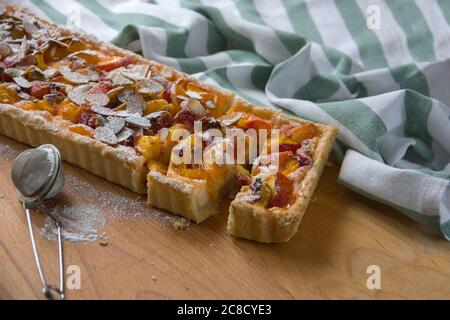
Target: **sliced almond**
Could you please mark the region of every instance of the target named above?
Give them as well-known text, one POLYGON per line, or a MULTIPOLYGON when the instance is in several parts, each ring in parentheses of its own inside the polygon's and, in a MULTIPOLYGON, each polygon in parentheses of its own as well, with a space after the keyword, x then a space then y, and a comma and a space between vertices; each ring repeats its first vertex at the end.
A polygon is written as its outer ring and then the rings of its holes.
POLYGON ((14 77, 18 77, 22 75, 22 73, 19 69, 13 68, 8 68, 4 70, 4 73, 13 78, 14 77))
POLYGON ((261 195, 247 194, 249 195, 245 195, 238 198, 239 200, 248 202, 252 202, 260 199, 261 197, 261 195))
POLYGON ((31 35, 38 31, 38 28, 33 22, 29 21, 24 21, 23 23, 24 29, 27 33, 31 35))
POLYGON ((85 85, 80 85, 73 88, 68 94, 68 98, 73 102, 79 105, 85 104, 86 103, 86 99, 85 99, 88 92, 92 87, 92 85, 90 84, 83 84, 85 85))
POLYGON ((243 116, 244 114, 241 112, 236 112, 229 116, 220 120, 220 123, 224 126, 229 126, 235 123, 240 120, 243 116))
POLYGON ((216 106, 213 101, 209 100, 208 99, 205 103, 206 107, 209 109, 215 109, 216 107, 216 106))
POLYGON ((150 127, 151 125, 151 124, 150 120, 144 117, 137 115, 134 114, 124 119, 130 125, 145 129, 150 127))
POLYGON ((100 75, 97 71, 90 69, 88 69, 82 73, 84 75, 88 77, 89 79, 89 81, 94 81, 94 82, 99 80, 100 79, 100 75))
POLYGON ((107 122, 106 126, 112 130, 114 134, 116 134, 120 132, 124 127, 126 122, 125 121, 123 118, 111 116, 108 116, 107 119, 108 122, 107 122))
POLYGON ((160 71, 160 73, 163 77, 167 78, 171 78, 173 76, 173 72, 171 68, 167 67, 162 67, 160 71))
POLYGON ((205 109, 199 101, 191 98, 192 99, 186 100, 185 100, 179 105, 183 108, 185 108, 189 109, 198 116, 201 117, 205 116, 207 113, 205 109))
POLYGON ((31 82, 30 82, 26 79, 21 76, 16 76, 18 77, 13 77, 14 82, 20 86, 21 87, 26 89, 27 88, 31 88, 32 86, 31 82))
POLYGON ((63 75, 65 79, 72 83, 77 84, 84 84, 89 82, 90 81, 90 77, 88 75, 84 75, 80 73, 76 72, 72 72, 67 66, 62 66, 59 71, 63 75))
POLYGON ((185 94, 189 97, 194 99, 201 100, 202 98, 200 94, 194 91, 186 91, 185 94))
POLYGON ((128 65, 121 73, 126 77, 132 80, 137 81, 146 79, 146 76, 149 69, 149 65, 128 65))
POLYGON ((101 92, 88 92, 85 97, 86 101, 92 105, 93 106, 99 107, 103 107, 109 104, 110 100, 107 94, 105 94, 101 92))
POLYGON ((17 94, 21 99, 26 100, 30 100, 31 98, 31 96, 25 92, 23 91, 18 91, 17 94))
POLYGON ((97 127, 94 131, 93 136, 98 140, 107 144, 112 145, 116 144, 118 143, 118 139, 114 133, 110 128, 106 127, 97 127))
POLYGON ((43 72, 43 73, 46 78, 46 79, 50 79, 56 76, 58 72, 58 70, 50 67, 46 69, 43 72))
POLYGON ((119 110, 121 111, 117 111, 115 114, 115 116, 120 117, 126 118, 132 115, 125 110, 119 110))
POLYGON ((75 57, 81 54, 83 55, 93 56, 97 56, 98 54, 98 52, 94 50, 86 49, 87 50, 82 50, 74 52, 68 55, 69 59, 71 57, 75 57))
POLYGON ((122 86, 129 85, 133 84, 133 81, 126 77, 120 72, 110 72, 110 73, 108 76, 108 77, 112 82, 114 86, 122 86))
POLYGON ((100 106, 92 106, 90 110, 100 115, 105 116, 112 116, 116 114, 117 113, 108 108, 100 106))
POLYGON ((144 107, 145 107, 145 100, 135 91, 131 89, 128 88, 123 90, 118 94, 118 100, 124 103, 127 103, 127 108, 126 110, 131 114, 135 114, 142 115, 144 107))
POLYGON ((134 134, 134 131, 132 129, 125 127, 117 134, 117 143, 119 143, 123 142, 129 138, 134 134))
POLYGON ((24 36, 19 47, 17 51, 17 54, 18 58, 23 58, 25 57, 28 50, 28 47, 27 40, 26 36, 24 36))
POLYGON ((181 95, 177 95, 176 97, 181 100, 189 100, 189 98, 185 96, 181 95))
POLYGON ((111 90, 107 92, 107 94, 110 99, 111 100, 116 99, 119 92, 123 90, 124 88, 123 86, 119 86, 119 87, 112 88, 111 90))
POLYGON ((150 79, 146 79, 145 81, 140 81, 139 84, 140 87, 139 92, 143 94, 150 95, 155 95, 160 93, 164 91, 164 87, 158 82, 154 80, 150 79))

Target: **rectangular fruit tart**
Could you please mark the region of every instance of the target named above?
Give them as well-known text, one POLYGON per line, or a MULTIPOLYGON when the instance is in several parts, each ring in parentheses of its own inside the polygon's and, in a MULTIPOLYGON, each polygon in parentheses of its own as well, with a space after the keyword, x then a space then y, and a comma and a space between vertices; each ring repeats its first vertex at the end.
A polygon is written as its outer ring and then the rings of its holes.
POLYGON ((322 171, 333 144, 336 132, 334 127, 285 116, 280 111, 251 105, 227 91, 198 81, 173 69, 72 30, 49 23, 16 6, 7 6, 4 12, 0 13, 0 133, 35 147, 48 142, 58 147, 64 159, 88 171, 139 194, 148 194, 148 204, 199 222, 217 213, 221 202, 232 197, 228 222, 228 234, 262 242, 281 242, 289 240, 295 233, 322 171))

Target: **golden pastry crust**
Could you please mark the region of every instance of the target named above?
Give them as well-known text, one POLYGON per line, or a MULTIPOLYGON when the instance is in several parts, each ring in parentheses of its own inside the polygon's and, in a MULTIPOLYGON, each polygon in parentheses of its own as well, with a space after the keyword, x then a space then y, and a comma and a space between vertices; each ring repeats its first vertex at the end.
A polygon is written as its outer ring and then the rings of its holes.
POLYGON ((198 180, 188 179, 181 176, 173 177, 168 177, 156 171, 150 171, 148 175, 148 203, 152 206, 160 208, 179 215, 183 216, 196 222, 201 223, 209 217, 218 213, 219 207, 219 203, 214 199, 209 196, 205 180, 198 180))
POLYGON ((73 133, 67 129, 71 123, 64 120, 56 119, 46 112, 38 111, 31 112, 22 110, 8 104, 0 104, 0 133, 13 139, 35 147, 47 143, 53 143, 59 150, 63 159, 80 167, 92 173, 140 194, 146 194, 146 181, 147 169, 145 165, 145 158, 135 153, 134 149, 130 148, 116 149, 94 139, 73 133))
MULTIPOLYGON (((237 198, 231 202, 227 228, 227 233, 236 237, 244 238, 265 243, 285 242, 291 239, 297 231, 308 204, 316 187, 333 146, 335 137, 337 133, 337 129, 333 126, 313 123, 320 131, 320 137, 314 153, 313 164, 301 181, 300 191, 297 195, 295 202, 288 208, 279 208, 267 209, 262 207, 237 198)), ((309 122, 306 120, 285 116, 279 111, 274 111, 273 109, 256 107, 238 99, 232 108, 252 113, 264 118, 268 119, 272 117, 274 123, 282 124, 291 121, 303 124, 309 122)))

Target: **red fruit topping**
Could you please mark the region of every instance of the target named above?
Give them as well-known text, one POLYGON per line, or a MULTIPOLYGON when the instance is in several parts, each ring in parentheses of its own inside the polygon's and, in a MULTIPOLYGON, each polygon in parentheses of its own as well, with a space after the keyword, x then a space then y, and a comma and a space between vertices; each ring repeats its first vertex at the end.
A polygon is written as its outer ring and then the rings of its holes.
POLYGON ((56 76, 52 78, 51 79, 52 82, 64 82, 65 80, 64 76, 60 75, 59 75, 57 76, 56 76))
POLYGON ((96 66, 97 69, 101 71, 110 71, 120 67, 125 67, 132 63, 132 62, 129 58, 121 57, 117 57, 113 59, 108 61, 98 63, 96 66))
POLYGON ((78 118, 78 123, 83 124, 90 127, 95 129, 95 115, 92 111, 88 110, 82 110, 78 118))
POLYGON ((109 81, 104 80, 99 82, 89 91, 92 92, 98 92, 105 93, 105 94, 111 90, 112 88, 112 83, 109 81))
POLYGON ((172 95, 170 87, 169 87, 165 89, 163 93, 163 97, 167 102, 171 103, 172 101, 172 95))
POLYGON ((125 141, 123 144, 128 147, 134 147, 137 143, 137 141, 141 135, 141 134, 140 134, 136 132, 126 140, 125 141))
POLYGON ((295 151, 301 147, 301 144, 280 144, 279 147, 279 152, 291 151, 295 153, 295 151))
POLYGON ((291 180, 280 172, 278 172, 276 176, 275 185, 275 194, 270 201, 267 208, 278 207, 285 207, 290 201, 293 190, 293 184, 291 180))
POLYGON ((30 95, 39 99, 42 99, 44 95, 48 94, 50 92, 51 88, 51 87, 49 84, 42 81, 32 81, 32 86, 29 93, 30 95))
POLYGON ((297 161, 298 161, 300 166, 307 166, 311 164, 312 164, 312 159, 311 144, 310 140, 304 140, 301 147, 295 152, 297 157, 297 161))
POLYGON ((174 121, 176 123, 184 124, 188 129, 193 129, 194 125, 194 123, 197 119, 197 117, 195 113, 189 109, 182 109, 182 110, 178 112, 175 116, 174 121))
POLYGON ((250 177, 247 176, 239 172, 237 174, 236 172, 236 177, 238 186, 241 187, 245 185, 250 185, 251 181, 250 177))
POLYGON ((311 158, 305 154, 299 153, 297 155, 297 160, 300 166, 307 166, 311 164, 312 162, 311 158))
POLYGON ((147 117, 150 121, 150 126, 149 130, 152 134, 156 134, 160 129, 170 127, 172 123, 173 119, 170 113, 166 111, 159 111, 148 115, 147 117))
POLYGON ((246 125, 247 128, 251 128, 257 130, 264 129, 269 130, 272 128, 272 124, 268 121, 263 119, 258 118, 254 118, 254 119, 249 120, 246 125))

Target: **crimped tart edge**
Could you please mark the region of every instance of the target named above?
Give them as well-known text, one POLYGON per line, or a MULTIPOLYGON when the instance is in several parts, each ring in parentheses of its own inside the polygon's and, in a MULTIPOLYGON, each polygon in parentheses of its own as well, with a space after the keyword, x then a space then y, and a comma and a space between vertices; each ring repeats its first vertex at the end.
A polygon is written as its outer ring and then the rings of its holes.
POLYGON ((0 104, 0 133, 13 139, 35 147, 47 143, 52 143, 58 148, 63 159, 94 174, 142 195, 146 194, 146 179, 147 171, 144 158, 128 150, 119 150, 102 143, 94 139, 70 132, 67 128, 71 123, 67 121, 54 118, 46 112, 38 111, 25 111, 8 104, 0 104))

